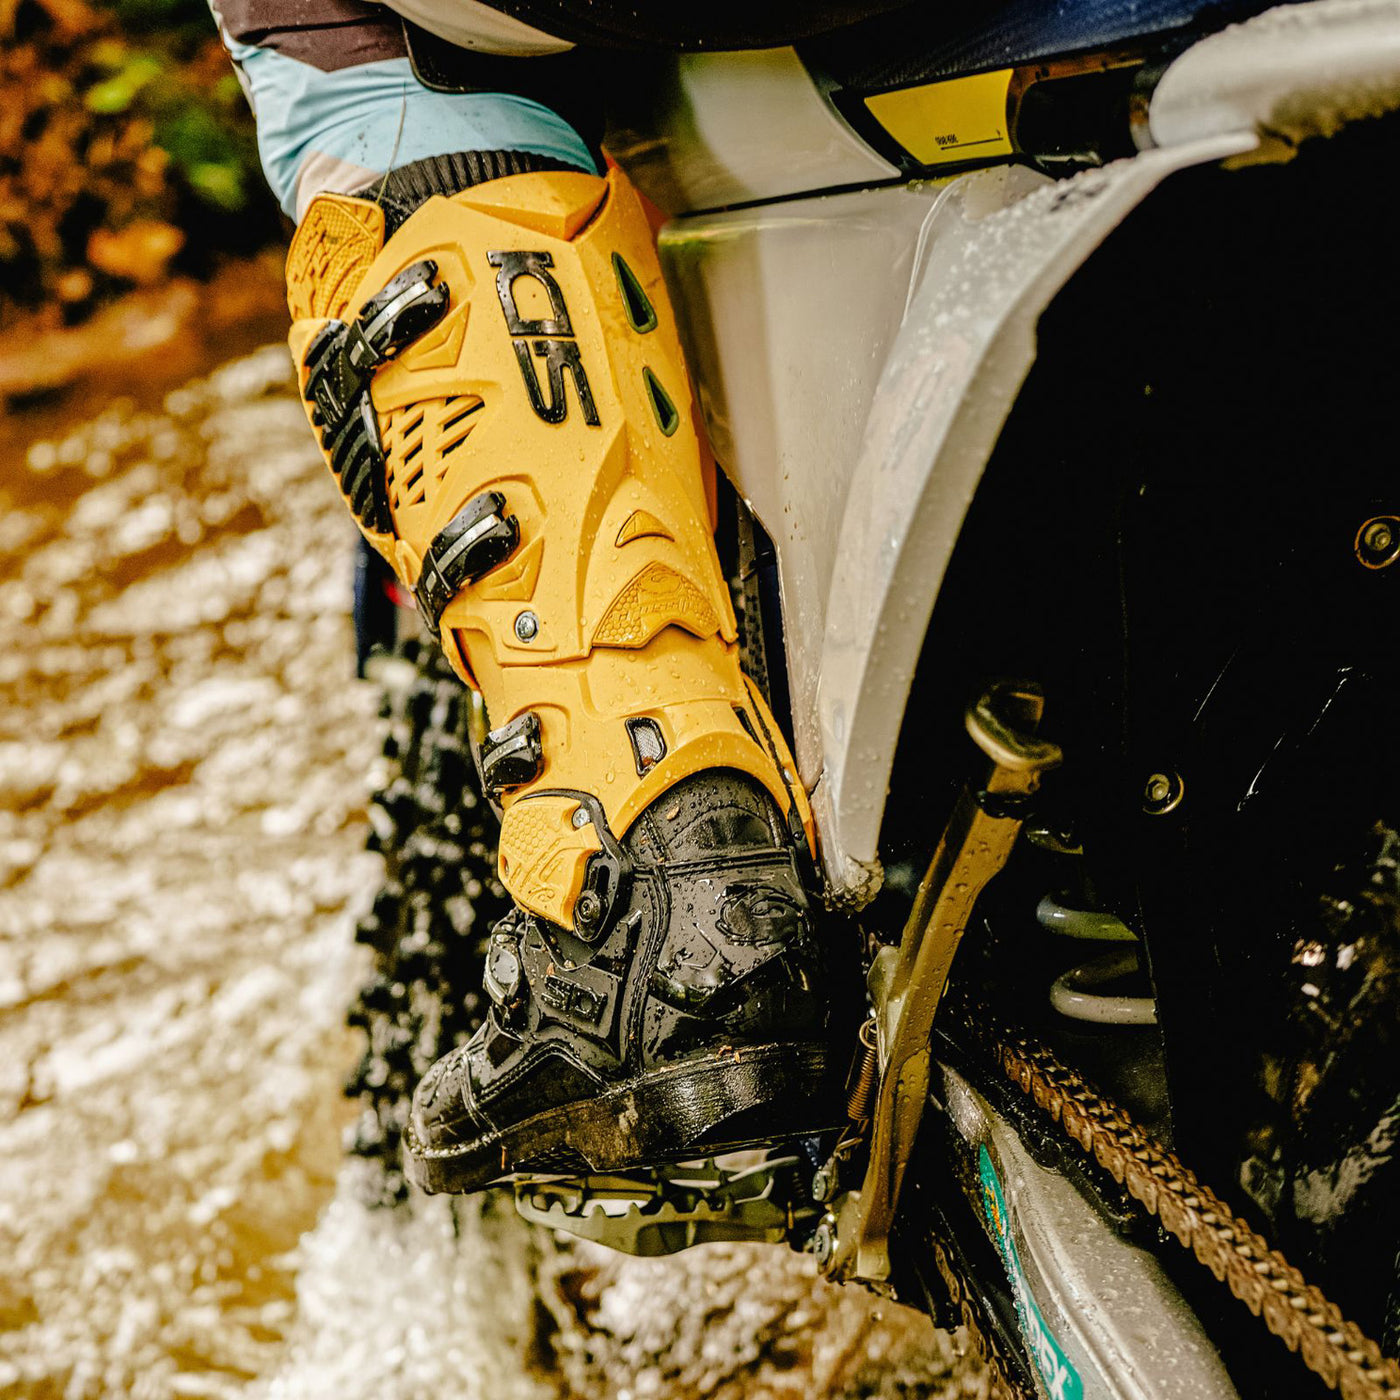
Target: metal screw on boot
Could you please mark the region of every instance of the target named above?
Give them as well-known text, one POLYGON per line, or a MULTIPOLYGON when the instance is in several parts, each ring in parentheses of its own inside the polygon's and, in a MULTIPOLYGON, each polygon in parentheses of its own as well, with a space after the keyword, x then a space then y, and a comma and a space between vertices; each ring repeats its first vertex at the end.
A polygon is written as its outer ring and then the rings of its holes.
POLYGON ((815 1233, 810 1247, 811 1251, 819 1266, 824 1269, 830 1262, 836 1251, 837 1240, 834 1221, 828 1216, 819 1225, 815 1233))
POLYGON ((575 930, 581 932, 591 930, 596 926, 603 914, 603 903, 597 892, 585 890, 579 895, 575 903, 574 912, 575 930))
POLYGON ((811 1185, 812 1196, 817 1202, 824 1202, 828 1200, 832 1192, 833 1181, 831 1172, 826 1167, 822 1167, 814 1174, 811 1185))
POLYGON ((534 613, 528 610, 520 613, 517 617, 514 624, 514 630, 518 639, 523 642, 530 642, 535 638, 539 630, 538 619, 534 613))

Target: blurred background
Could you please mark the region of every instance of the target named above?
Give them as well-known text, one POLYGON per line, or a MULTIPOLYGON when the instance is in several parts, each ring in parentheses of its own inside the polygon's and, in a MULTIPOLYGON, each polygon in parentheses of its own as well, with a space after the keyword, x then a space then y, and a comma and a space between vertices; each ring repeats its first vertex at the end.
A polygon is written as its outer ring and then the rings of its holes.
POLYGON ((345 1016, 375 983, 370 950, 354 936, 385 887, 385 830, 370 837, 371 795, 392 783, 383 682, 353 681, 353 532, 309 437, 283 344, 282 249, 288 230, 261 183, 251 119, 201 0, 0 0, 0 1395, 30 1397, 409 1397, 975 1396, 983 1380, 915 1314, 818 1283, 809 1261, 780 1248, 714 1245, 668 1260, 632 1260, 530 1230, 506 1200, 408 1200, 374 1154, 376 1060, 345 1016))
POLYGON ((281 219, 261 183, 251 118, 202 0, 0 0, 0 330, 10 330, 27 317, 33 329, 53 330, 81 323, 116 295, 136 287, 156 288, 175 277, 208 277, 229 260, 273 245, 281 234, 281 219))

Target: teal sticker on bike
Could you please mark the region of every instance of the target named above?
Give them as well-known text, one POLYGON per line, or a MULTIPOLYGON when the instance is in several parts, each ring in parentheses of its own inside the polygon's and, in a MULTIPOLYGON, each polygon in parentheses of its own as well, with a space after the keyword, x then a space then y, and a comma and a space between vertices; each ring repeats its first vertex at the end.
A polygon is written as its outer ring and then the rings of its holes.
POLYGON ((999 1253, 1009 1276, 1022 1329, 1045 1391, 1050 1400, 1082 1400, 1083 1389, 1081 1378, 1050 1331, 1031 1293, 1012 1235, 1011 1218, 999 1180, 987 1149, 982 1145, 979 1158, 983 1208, 999 1253))

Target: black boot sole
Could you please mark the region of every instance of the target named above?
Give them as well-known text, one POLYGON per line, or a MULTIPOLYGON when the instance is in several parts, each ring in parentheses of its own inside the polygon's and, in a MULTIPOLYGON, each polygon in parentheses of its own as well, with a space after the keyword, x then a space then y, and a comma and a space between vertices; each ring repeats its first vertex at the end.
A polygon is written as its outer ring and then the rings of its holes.
POLYGON ((404 1168, 409 1182, 428 1193, 470 1193, 517 1176, 616 1172, 751 1146, 759 1142, 815 1132, 832 1125, 840 1115, 827 1074, 825 1046, 807 1044, 773 1044, 718 1052, 657 1069, 591 1098, 544 1111, 520 1123, 466 1143, 431 1148, 418 1142, 410 1126, 404 1138, 404 1168))

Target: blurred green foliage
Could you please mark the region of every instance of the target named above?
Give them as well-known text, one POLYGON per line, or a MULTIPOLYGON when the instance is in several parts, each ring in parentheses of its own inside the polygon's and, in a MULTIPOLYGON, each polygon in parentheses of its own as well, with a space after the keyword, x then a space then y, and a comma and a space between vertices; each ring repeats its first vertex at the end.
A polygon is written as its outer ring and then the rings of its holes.
POLYGON ((66 320, 76 319, 129 279, 117 259, 92 253, 132 226, 171 225, 184 235, 170 271, 207 273, 221 255, 247 253, 281 235, 282 223, 261 176, 251 115, 202 0, 0 0, 0 322, 16 307, 58 303, 66 320))
POLYGON ((103 7, 111 13, 127 39, 114 59, 112 75, 94 84, 84 96, 90 110, 97 112, 139 111, 154 120, 154 143, 170 157, 172 170, 193 196, 226 213, 237 212, 264 195, 251 123, 242 91, 232 69, 227 66, 211 86, 193 83, 186 68, 203 54, 215 32, 206 0, 105 0, 103 7))
POLYGON ((159 32, 165 37, 195 41, 203 39, 213 28, 207 0, 109 0, 105 7, 113 13, 124 32, 134 35, 159 32))
POLYGON ((156 56, 148 53, 127 53, 122 55, 117 71, 110 77, 96 83, 87 89, 84 100, 88 110, 95 113, 109 115, 128 111, 145 86, 162 73, 164 66, 156 56))

